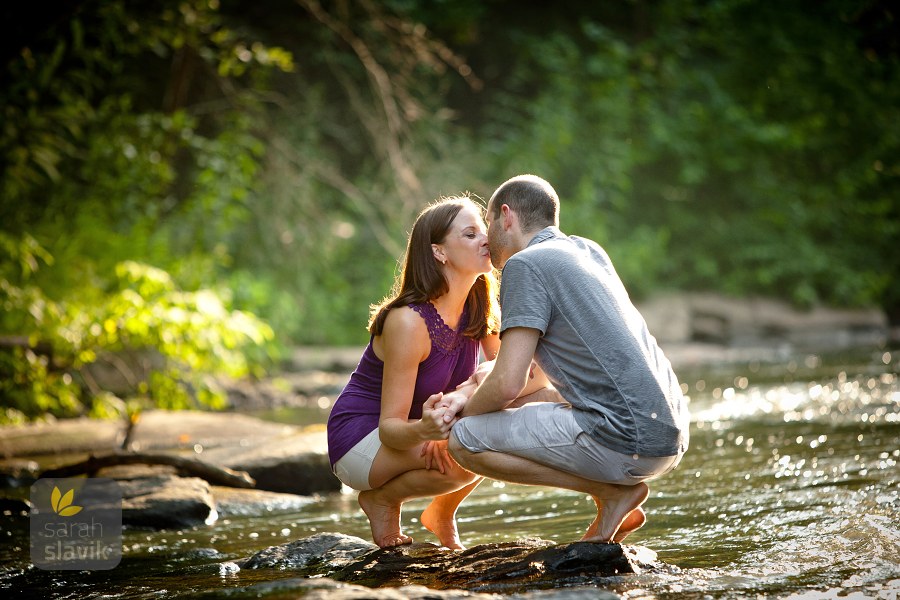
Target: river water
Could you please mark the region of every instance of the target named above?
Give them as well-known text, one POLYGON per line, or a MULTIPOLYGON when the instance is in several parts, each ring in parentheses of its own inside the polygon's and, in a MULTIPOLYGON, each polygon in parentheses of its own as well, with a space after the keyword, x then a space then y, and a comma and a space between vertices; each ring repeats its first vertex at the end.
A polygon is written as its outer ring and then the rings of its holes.
MULTIPOLYGON (((678 469, 653 484, 645 507, 649 522, 625 542, 654 549, 662 561, 681 568, 678 574, 629 576, 602 582, 602 587, 625 598, 772 598, 798 600, 820 598, 898 598, 900 586, 900 352, 880 350, 829 359, 811 355, 770 363, 751 363, 678 374, 691 399, 692 424, 691 447, 678 469)), ((368 524, 351 493, 315 497, 299 512, 224 517, 212 526, 174 532, 125 531, 122 564, 110 571, 41 571, 30 565, 27 522, 0 516, 0 595, 70 598, 154 598, 189 597, 205 592, 239 592, 259 582, 292 576, 290 572, 241 571, 234 565, 260 549, 324 531, 336 531, 368 538, 368 524)), ((591 499, 572 492, 485 481, 461 507, 458 515, 463 542, 469 546, 534 536, 562 543, 578 539, 594 512, 591 499)), ((404 530, 420 541, 435 541, 416 519, 426 502, 405 505, 404 530)), ((306 412, 302 420, 323 419, 327 412, 306 412)), ((297 420, 297 414, 277 417, 297 420)))

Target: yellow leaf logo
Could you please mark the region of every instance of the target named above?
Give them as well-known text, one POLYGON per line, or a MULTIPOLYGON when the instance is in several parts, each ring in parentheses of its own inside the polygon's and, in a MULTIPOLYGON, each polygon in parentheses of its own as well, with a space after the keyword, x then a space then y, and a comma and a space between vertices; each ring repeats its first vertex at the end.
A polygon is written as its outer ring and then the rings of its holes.
POLYGON ((74 489, 71 489, 64 494, 61 493, 58 487, 54 486, 51 496, 51 505, 55 513, 61 516, 67 517, 76 515, 81 511, 83 507, 72 504, 74 497, 74 489))

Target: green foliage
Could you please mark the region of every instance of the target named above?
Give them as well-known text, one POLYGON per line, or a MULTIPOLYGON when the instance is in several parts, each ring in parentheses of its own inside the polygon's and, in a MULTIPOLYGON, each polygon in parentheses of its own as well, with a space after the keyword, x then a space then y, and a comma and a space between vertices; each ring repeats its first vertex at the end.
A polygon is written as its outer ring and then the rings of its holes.
MULTIPOLYGON (((72 298, 57 302, 47 299, 37 287, 17 285, 5 277, 0 280, 0 305, 3 309, 2 330, 19 332, 24 339, 7 351, 0 351, 0 399, 6 421, 18 421, 47 413, 64 416, 89 413, 98 416, 113 416, 147 404, 167 408, 183 408, 191 406, 223 407, 224 397, 212 374, 236 378, 260 374, 266 358, 262 352, 271 351, 274 334, 270 327, 249 313, 230 309, 216 292, 206 289, 189 292, 179 289, 167 272, 128 260, 116 266, 116 285, 87 304, 72 298), (123 400, 92 386, 89 366, 99 359, 127 353, 142 353, 155 364, 144 379, 134 382, 133 396, 123 400)), ((20 257, 36 252, 28 241, 20 246, 20 257)), ((4 246, 12 247, 9 238, 3 238, 4 246)))
POLYGON ((228 237, 250 214, 247 204, 258 174, 263 145, 252 131, 261 113, 256 89, 272 69, 292 69, 290 54, 281 49, 243 40, 224 25, 215 1, 175 0, 144 8, 121 1, 84 3, 75 16, 30 42, 6 68, 2 96, 4 125, 0 130, 0 158, 6 167, 0 180, 0 269, 4 313, 0 320, 0 338, 13 341, 3 359, 1 401, 13 417, 92 412, 107 415, 128 411, 127 405, 91 385, 89 364, 121 352, 140 352, 158 356, 158 365, 134 391, 143 400, 170 407, 195 403, 220 407, 223 398, 210 375, 259 375, 261 366, 271 362, 272 334, 270 327, 251 314, 231 307, 230 294, 219 287, 219 274, 232 263, 228 237), (193 85, 204 101, 189 107, 180 91, 193 85))
POLYGON ((181 407, 187 400, 215 404, 215 385, 204 373, 252 373, 268 359, 271 343, 364 344, 368 306, 388 292, 414 216, 431 199, 469 191, 486 198, 505 177, 529 171, 550 179, 563 198, 562 229, 596 239, 606 247, 633 296, 674 288, 772 295, 803 305, 880 305, 900 323, 900 164, 900 35, 892 7, 881 0, 766 5, 738 0, 666 0, 656 3, 584 3, 561 10, 511 0, 448 2, 405 0, 370 2, 167 0, 148 4, 112 0, 81 2, 71 18, 55 21, 7 63, 0 92, 0 284, 0 339, 18 339, 0 353, 1 401, 21 415, 128 412, 127 402, 91 385, 85 366, 112 354, 142 350, 160 358, 136 392, 142 401, 181 407))
POLYGON ((900 169, 894 157, 900 155, 900 137, 894 124, 900 120, 900 50, 890 39, 897 29, 885 3, 828 2, 820 6, 768 6, 733 0, 704 1, 672 0, 647 9, 637 2, 617 14, 598 5, 554 28, 532 24, 527 13, 504 24, 513 35, 514 67, 496 81, 486 117, 488 153, 498 158, 489 166, 505 176, 529 170, 552 181, 563 198, 563 229, 596 238, 607 247, 629 288, 641 296, 659 288, 714 289, 738 295, 763 294, 789 299, 804 307, 822 302, 841 305, 879 305, 898 314, 900 221, 896 199, 900 169))

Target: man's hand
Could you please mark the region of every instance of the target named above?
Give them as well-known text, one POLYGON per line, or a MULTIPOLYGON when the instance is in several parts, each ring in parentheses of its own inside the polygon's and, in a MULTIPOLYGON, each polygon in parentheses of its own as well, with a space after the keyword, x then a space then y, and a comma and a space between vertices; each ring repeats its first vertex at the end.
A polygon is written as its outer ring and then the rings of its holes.
POLYGON ((423 405, 422 417, 419 422, 420 434, 423 440, 445 440, 449 437, 449 433, 452 426, 456 421, 455 412, 450 413, 450 420, 445 419, 449 410, 448 406, 453 403, 452 398, 449 402, 445 403, 444 398, 450 394, 437 393, 429 397, 423 405))
POLYGON ((445 423, 452 427, 458 420, 458 415, 463 409, 471 394, 476 389, 472 385, 471 391, 467 394, 460 390, 459 388, 455 391, 443 394, 443 398, 439 404, 444 410, 443 418, 445 423))

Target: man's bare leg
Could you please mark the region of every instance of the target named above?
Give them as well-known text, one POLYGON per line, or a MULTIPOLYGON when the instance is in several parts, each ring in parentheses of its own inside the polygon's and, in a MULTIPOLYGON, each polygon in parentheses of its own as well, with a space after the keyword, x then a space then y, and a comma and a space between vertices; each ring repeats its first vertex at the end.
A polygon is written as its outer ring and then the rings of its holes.
POLYGON ((600 501, 603 506, 596 529, 596 533, 583 540, 593 542, 611 542, 628 515, 645 501, 649 492, 647 485, 643 483, 631 486, 601 483, 555 469, 515 455, 487 451, 478 453, 469 452, 457 440, 454 436, 450 436, 449 448, 452 456, 463 468, 490 478, 515 483, 562 488, 589 494, 600 501))
POLYGON ((455 515, 460 504, 484 479, 479 477, 472 483, 454 492, 435 497, 422 513, 420 518, 422 525, 437 536, 443 546, 452 549, 464 550, 465 548, 462 544, 458 534, 455 515))

